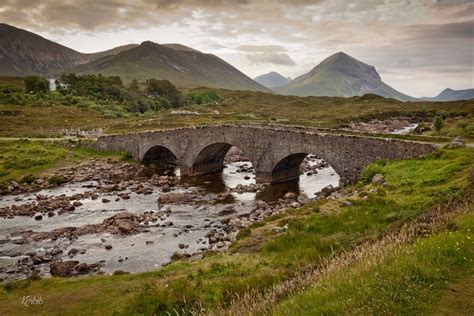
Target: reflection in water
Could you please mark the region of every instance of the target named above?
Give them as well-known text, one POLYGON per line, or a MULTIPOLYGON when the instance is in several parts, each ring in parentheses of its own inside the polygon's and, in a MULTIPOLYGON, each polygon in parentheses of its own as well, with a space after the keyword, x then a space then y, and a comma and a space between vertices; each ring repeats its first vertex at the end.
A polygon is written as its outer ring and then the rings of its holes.
MULTIPOLYGON (((257 194, 253 193, 233 193, 232 195, 238 200, 249 200, 256 199, 271 202, 276 201, 284 196, 287 192, 293 192, 299 194, 303 193, 310 197, 314 197, 314 195, 326 186, 331 185, 334 187, 339 187, 339 177, 332 167, 329 167, 318 170, 316 174, 309 175, 305 174, 300 175, 299 179, 296 179, 280 183, 268 185, 262 191, 257 194)), ((222 173, 214 173, 191 177, 181 177, 180 183, 189 186, 202 188, 211 193, 225 193, 228 188, 234 188, 240 184, 248 185, 256 183, 255 179, 255 175, 250 162, 235 162, 226 165, 222 173)), ((310 165, 316 165, 319 160, 309 162, 310 165)))

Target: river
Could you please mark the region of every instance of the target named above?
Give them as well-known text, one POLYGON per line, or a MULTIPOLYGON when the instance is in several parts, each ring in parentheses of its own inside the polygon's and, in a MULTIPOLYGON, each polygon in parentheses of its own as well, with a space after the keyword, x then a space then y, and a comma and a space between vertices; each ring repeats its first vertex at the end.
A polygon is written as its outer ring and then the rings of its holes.
MULTIPOLYGON (((330 167, 322 168, 312 175, 302 174, 300 179, 282 184, 268 186, 258 193, 250 192, 238 193, 231 190, 241 184, 255 184, 255 176, 250 162, 234 162, 226 165, 222 173, 188 178, 181 178, 178 169, 174 172, 180 183, 173 188, 173 192, 190 192, 197 190, 203 191, 198 203, 158 205, 157 200, 162 193, 159 187, 151 187, 150 194, 145 195, 127 191, 131 199, 116 199, 117 195, 113 193, 101 193, 98 199, 87 198, 80 200, 81 204, 74 211, 51 217, 45 216, 40 221, 26 215, 0 219, 0 278, 3 282, 25 278, 30 274, 25 267, 18 268, 18 262, 26 261, 32 253, 41 255, 59 249, 63 251, 57 258, 64 260, 74 260, 90 264, 100 262, 102 273, 112 273, 118 270, 130 272, 140 272, 152 270, 169 262, 173 253, 193 254, 209 247, 209 241, 207 235, 210 230, 224 231, 226 219, 250 212, 255 209, 257 200, 271 202, 276 201, 288 192, 303 193, 310 197, 328 185, 338 186, 339 178, 336 172, 330 167), (73 239, 65 238, 35 240, 24 243, 19 241, 22 234, 29 231, 38 232, 49 232, 58 228, 96 224, 122 211, 138 214, 149 211, 157 212, 167 208, 167 218, 150 224, 144 232, 123 236, 105 232, 83 235, 73 239), (72 248, 80 251, 71 258, 67 254, 72 248), (110 245, 111 249, 104 249, 104 243, 110 245), (103 198, 111 201, 103 204, 103 198)), ((33 193, 0 197, 0 208, 35 201, 38 193, 49 197, 66 196, 89 191, 98 185, 97 181, 68 183, 56 188, 33 193)), ((50 267, 48 262, 33 265, 42 277, 48 277, 50 267)), ((314 160, 309 164, 314 164, 318 161, 314 160)))

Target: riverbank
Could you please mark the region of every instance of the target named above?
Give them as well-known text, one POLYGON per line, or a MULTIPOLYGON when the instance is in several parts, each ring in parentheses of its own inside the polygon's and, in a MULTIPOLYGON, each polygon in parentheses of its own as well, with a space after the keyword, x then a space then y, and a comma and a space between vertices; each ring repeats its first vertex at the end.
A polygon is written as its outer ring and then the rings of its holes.
POLYGON ((205 253, 202 259, 191 258, 174 262, 158 270, 141 274, 107 276, 67 279, 60 278, 23 281, 2 287, 5 294, 0 299, 0 313, 32 313, 38 314, 71 313, 129 314, 138 313, 150 314, 177 311, 226 309, 240 297, 254 293, 265 293, 286 280, 313 267, 317 267, 330 258, 351 250, 358 245, 377 242, 388 232, 398 231, 405 224, 421 216, 437 205, 443 207, 452 201, 466 201, 472 185, 472 166, 474 162, 474 150, 467 148, 452 150, 443 150, 438 154, 423 159, 381 162, 369 166, 363 174, 359 185, 348 187, 339 192, 340 196, 322 199, 302 207, 292 208, 266 218, 240 230, 235 241, 226 253, 205 253), (25 295, 41 296, 43 304, 26 308, 21 306, 21 298, 25 295), (370 183, 374 174, 383 174, 383 185, 370 183))

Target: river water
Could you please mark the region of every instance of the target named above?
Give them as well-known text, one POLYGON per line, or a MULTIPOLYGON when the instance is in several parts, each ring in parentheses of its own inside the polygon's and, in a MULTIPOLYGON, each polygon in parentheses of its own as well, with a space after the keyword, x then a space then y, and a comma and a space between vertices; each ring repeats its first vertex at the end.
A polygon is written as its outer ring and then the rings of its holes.
MULTIPOLYGON (((283 184, 267 186, 261 193, 236 193, 229 190, 240 184, 255 184, 255 174, 242 166, 251 166, 250 162, 237 162, 228 164, 221 174, 213 174, 190 178, 180 178, 180 184, 173 188, 173 192, 186 192, 198 189, 205 190, 205 202, 175 205, 171 204, 163 206, 170 210, 167 222, 172 222, 173 226, 165 225, 160 220, 148 227, 146 232, 126 236, 103 233, 84 235, 72 240, 66 238, 50 239, 19 244, 15 242, 19 239, 18 234, 29 230, 36 232, 47 232, 58 228, 91 224, 97 224, 121 211, 140 214, 146 211, 159 211, 157 200, 161 193, 159 187, 152 187, 152 194, 140 195, 129 191, 130 199, 116 201, 116 195, 112 193, 102 193, 96 201, 89 198, 81 200, 82 204, 73 211, 52 217, 45 216, 39 222, 32 217, 19 216, 0 219, 0 279, 5 282, 27 277, 24 272, 16 270, 16 263, 32 252, 41 254, 55 248, 64 250, 61 259, 90 263, 102 262, 102 271, 109 273, 119 270, 131 272, 139 272, 151 270, 166 264, 174 253, 191 254, 208 247, 208 239, 205 235, 212 229, 219 231, 225 228, 222 221, 230 217, 249 212, 256 208, 256 200, 275 201, 288 192, 303 193, 310 197, 328 185, 339 186, 339 177, 331 167, 322 168, 314 175, 301 174, 300 179, 283 184), (73 248, 83 250, 71 260, 67 255, 68 251, 73 248), (104 242, 113 246, 109 251, 104 248, 104 242), (102 204, 102 198, 110 199, 110 203, 102 204), (224 212, 232 208, 232 213, 224 212), (183 250, 180 244, 187 245, 183 250)), ((57 188, 28 194, 0 197, 0 207, 3 207, 35 201, 37 193, 49 196, 71 195, 91 190, 98 183, 90 182, 69 183, 57 188)), ((49 264, 45 263, 36 267, 42 276, 49 277, 49 264)), ((179 169, 175 173, 179 178, 179 169)))

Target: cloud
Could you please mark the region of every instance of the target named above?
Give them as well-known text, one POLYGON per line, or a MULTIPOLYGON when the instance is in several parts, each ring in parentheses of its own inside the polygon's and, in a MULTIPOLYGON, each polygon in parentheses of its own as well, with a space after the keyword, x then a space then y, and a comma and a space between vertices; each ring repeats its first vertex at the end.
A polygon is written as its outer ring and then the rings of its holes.
POLYGON ((287 48, 281 45, 240 45, 236 47, 236 50, 243 52, 257 52, 261 53, 266 52, 286 52, 287 48))
POLYGON ((245 56, 248 61, 255 64, 269 64, 280 65, 291 66, 296 65, 296 61, 292 60, 290 56, 284 53, 256 53, 254 54, 246 54, 245 56))

